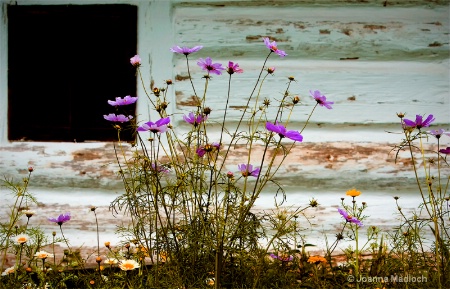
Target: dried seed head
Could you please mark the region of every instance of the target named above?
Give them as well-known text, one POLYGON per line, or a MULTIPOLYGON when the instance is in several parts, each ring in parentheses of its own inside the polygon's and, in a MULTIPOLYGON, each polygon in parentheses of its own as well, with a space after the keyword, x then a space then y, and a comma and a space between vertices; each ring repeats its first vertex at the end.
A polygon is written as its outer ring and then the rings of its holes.
POLYGON ((313 199, 309 201, 311 202, 308 204, 312 207, 317 207, 319 205, 317 201, 318 200, 313 199))

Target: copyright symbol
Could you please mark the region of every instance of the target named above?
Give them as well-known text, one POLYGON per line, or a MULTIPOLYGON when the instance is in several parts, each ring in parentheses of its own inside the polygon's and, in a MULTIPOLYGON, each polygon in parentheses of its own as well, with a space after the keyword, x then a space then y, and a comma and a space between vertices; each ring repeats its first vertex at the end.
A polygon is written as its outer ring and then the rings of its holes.
POLYGON ((352 275, 348 275, 347 277, 347 281, 351 283, 355 281, 355 277, 352 275))

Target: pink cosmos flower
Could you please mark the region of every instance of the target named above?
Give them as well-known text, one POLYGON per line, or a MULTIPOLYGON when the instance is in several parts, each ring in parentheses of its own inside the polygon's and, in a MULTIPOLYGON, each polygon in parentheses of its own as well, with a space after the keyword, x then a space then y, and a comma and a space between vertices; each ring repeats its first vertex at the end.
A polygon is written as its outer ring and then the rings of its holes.
POLYGON ((313 93, 310 89, 310 94, 316 101, 320 106, 323 106, 327 108, 328 109, 332 109, 331 105, 335 103, 333 102, 327 101, 326 96, 321 94, 322 93, 318 90, 315 90, 313 93))
POLYGON ((416 115, 416 117, 415 121, 409 120, 410 119, 405 119, 403 120, 405 125, 410 127, 414 127, 418 129, 420 129, 423 127, 429 127, 430 125, 435 119, 431 113, 424 121, 423 118, 421 115, 416 115))
POLYGON ((348 214, 345 210, 338 208, 339 213, 343 216, 346 221, 349 222, 353 223, 359 226, 359 227, 363 226, 363 225, 360 220, 348 214))
POLYGON ((207 119, 207 117, 202 115, 194 115, 191 111, 188 116, 184 115, 183 114, 183 118, 186 122, 191 124, 195 126, 195 127, 197 126, 207 119))
POLYGON ((445 148, 447 149, 440 149, 439 152, 443 154, 450 154, 450 147, 445 148))
POLYGON ((122 122, 127 122, 133 118, 133 116, 129 115, 130 116, 126 116, 122 114, 118 115, 112 113, 108 115, 104 115, 104 119, 109 120, 107 121, 118 122, 124 123, 122 122))
POLYGON ((49 221, 56 223, 61 226, 64 223, 70 220, 71 218, 70 213, 60 214, 57 218, 48 218, 49 221))
POLYGON ((288 55, 284 52, 286 51, 279 50, 275 41, 271 42, 270 41, 268 37, 264 37, 263 39, 265 44, 267 48, 279 55, 281 57, 287 56, 288 55))
POLYGON ((137 67, 141 65, 141 59, 139 55, 137 55, 133 56, 131 59, 130 57, 130 62, 133 66, 137 67))
POLYGON ((230 61, 229 60, 227 71, 230 75, 236 73, 243 73, 243 70, 240 68, 239 67, 238 63, 234 64, 234 62, 230 61))
POLYGON ((112 106, 120 106, 132 104, 136 102, 138 98, 139 97, 132 97, 128 95, 123 98, 117 97, 116 97, 115 101, 108 100, 108 103, 112 106))
POLYGON ((205 146, 199 146, 201 147, 197 148, 196 152, 199 157, 203 157, 207 152, 212 152, 214 150, 219 150, 220 148, 220 147, 219 143, 215 143, 217 142, 210 144, 203 145, 205 146))
POLYGON ((166 118, 159 119, 159 120, 155 122, 151 122, 151 121, 145 123, 137 128, 137 131, 150 131, 154 133, 163 133, 167 131, 168 127, 167 125, 170 121, 170 117, 166 117, 166 118))
POLYGON ((253 176, 254 177, 258 177, 259 173, 260 173, 260 168, 257 168, 253 169, 253 167, 251 164, 245 165, 247 164, 240 164, 239 166, 238 164, 238 169, 239 169, 243 177, 253 176))
POLYGON ((198 51, 202 49, 204 47, 202 46, 196 46, 192 48, 176 46, 173 46, 170 50, 175 53, 178 53, 186 55, 186 56, 190 54, 198 51))
POLYGON ((222 64, 218 63, 212 63, 212 61, 210 57, 205 58, 207 59, 200 58, 198 62, 197 63, 203 70, 207 70, 209 74, 210 73, 213 73, 217 75, 221 75, 223 73, 220 71, 226 69, 222 67, 222 64))
POLYGON ((429 134, 433 135, 438 139, 443 135, 445 135, 450 136, 450 132, 447 132, 443 129, 435 129, 437 130, 432 130, 428 131, 429 134))
POLYGON ((273 132, 278 133, 281 138, 286 137, 292 140, 301 142, 303 140, 303 136, 297 131, 292 131, 294 130, 287 131, 287 129, 277 121, 273 124, 269 122, 266 123, 266 129, 273 132))

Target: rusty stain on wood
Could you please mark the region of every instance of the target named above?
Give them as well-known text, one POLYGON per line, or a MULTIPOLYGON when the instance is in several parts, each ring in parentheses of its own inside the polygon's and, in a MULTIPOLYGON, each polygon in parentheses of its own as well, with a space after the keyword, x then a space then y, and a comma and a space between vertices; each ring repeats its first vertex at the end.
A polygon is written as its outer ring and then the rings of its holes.
POLYGON ((179 95, 176 95, 177 102, 176 100, 177 105, 184 106, 188 106, 195 107, 199 104, 199 100, 198 99, 195 95, 191 95, 190 97, 186 99, 182 99, 182 95, 178 94, 179 95))
POLYGON ((175 76, 175 80, 178 81, 182 81, 187 80, 189 79, 189 75, 182 75, 178 74, 175 76))

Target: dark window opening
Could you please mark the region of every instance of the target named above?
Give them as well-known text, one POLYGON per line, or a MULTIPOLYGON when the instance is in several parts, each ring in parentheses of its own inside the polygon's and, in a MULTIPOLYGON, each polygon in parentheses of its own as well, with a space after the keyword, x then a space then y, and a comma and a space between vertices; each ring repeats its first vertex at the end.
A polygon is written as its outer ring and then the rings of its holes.
MULTIPOLYGON (((103 119, 104 114, 115 113, 115 109, 106 102, 127 95, 136 96, 136 76, 129 60, 137 52, 137 7, 130 5, 86 5, 16 6, 10 5, 8 11, 8 139, 13 140, 58 141, 83 141, 87 140, 108 141, 118 139, 112 123, 103 119)), ((135 105, 120 107, 127 110, 126 114, 135 114, 135 105)), ((133 140, 133 132, 126 132, 120 137, 126 140, 133 140)))

